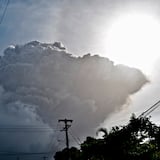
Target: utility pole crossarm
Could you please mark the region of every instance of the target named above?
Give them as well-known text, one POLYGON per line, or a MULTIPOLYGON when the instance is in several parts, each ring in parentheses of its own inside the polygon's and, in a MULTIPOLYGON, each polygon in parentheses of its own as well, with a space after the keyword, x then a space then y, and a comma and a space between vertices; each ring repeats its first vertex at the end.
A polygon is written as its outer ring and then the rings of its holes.
POLYGON ((69 119, 59 119, 58 122, 66 122, 64 123, 71 122, 72 124, 73 120, 69 119))

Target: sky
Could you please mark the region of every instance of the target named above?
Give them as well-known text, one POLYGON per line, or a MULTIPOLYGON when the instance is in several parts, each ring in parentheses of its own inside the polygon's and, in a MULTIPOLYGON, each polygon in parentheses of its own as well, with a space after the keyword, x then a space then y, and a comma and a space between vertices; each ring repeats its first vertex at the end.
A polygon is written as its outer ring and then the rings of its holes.
MULTIPOLYGON (((0 26, 0 52, 2 56, 4 50, 11 45, 22 45, 22 49, 23 53, 20 59, 17 60, 16 56, 11 58, 7 57, 11 51, 6 52, 6 56, 2 58, 1 67, 6 69, 3 71, 1 70, 0 80, 2 88, 0 102, 4 102, 4 98, 6 101, 6 94, 14 103, 16 109, 19 106, 23 106, 17 115, 24 115, 28 121, 37 124, 44 125, 43 122, 47 123, 47 127, 53 124, 44 116, 51 117, 48 113, 44 115, 41 110, 38 112, 35 106, 31 106, 29 110, 25 110, 24 101, 27 102, 22 98, 17 96, 22 93, 26 93, 30 92, 23 89, 19 90, 19 86, 16 82, 24 81, 28 85, 31 79, 25 78, 19 79, 16 77, 21 73, 20 66, 17 62, 23 65, 25 54, 25 43, 36 40, 42 43, 53 43, 56 41, 62 42, 66 48, 65 53, 70 53, 76 56, 81 56, 90 53, 89 58, 85 57, 85 63, 74 59, 70 63, 76 68, 73 71, 70 67, 69 62, 60 57, 57 61, 62 62, 68 67, 67 73, 72 72, 77 78, 78 83, 81 79, 74 71, 79 67, 86 71, 81 73, 87 86, 92 86, 92 95, 88 89, 88 96, 83 93, 80 86, 85 84, 77 83, 78 89, 74 91, 66 86, 68 83, 64 85, 65 91, 59 85, 54 98, 58 95, 65 101, 61 105, 73 103, 77 107, 83 104, 95 109, 98 103, 103 109, 104 97, 100 98, 95 94, 96 89, 92 85, 96 82, 99 83, 105 77, 104 74, 109 72, 102 67, 111 67, 115 71, 115 75, 109 74, 111 78, 118 84, 117 88, 111 83, 113 87, 111 97, 108 92, 105 92, 108 102, 104 102, 107 104, 111 103, 109 100, 113 101, 113 96, 117 101, 112 103, 113 107, 107 109, 104 115, 100 119, 97 113, 96 123, 88 123, 93 127, 99 127, 99 125, 109 128, 115 125, 122 124, 127 122, 132 113, 140 114, 159 100, 160 89, 159 85, 160 77, 159 69, 160 71, 160 58, 159 54, 160 50, 159 44, 160 40, 160 15, 159 11, 160 7, 160 2, 157 0, 83 0, 41 0, 37 1, 29 0, 11 0, 4 18, 0 26), (92 84, 87 76, 89 71, 95 68, 93 75, 98 77, 92 84), (99 58, 98 62, 94 62, 94 57, 90 56, 95 54, 106 58, 106 66, 103 63, 103 58, 99 58), (65 100, 66 91, 71 98, 65 100), (12 69, 6 67, 6 59, 8 64, 11 65, 12 69), (103 64, 102 66, 98 64, 99 61, 103 64), (117 64, 127 65, 122 67, 117 64), (138 68, 138 76, 135 72, 138 68), (15 79, 5 82, 9 79, 13 78, 15 79), (17 75, 12 73, 15 70, 17 75), (127 85, 126 81, 131 83, 127 85), (81 96, 82 102, 79 102, 81 96), (72 97, 74 92, 75 98, 72 97), (118 95, 126 95, 122 97, 118 95), (21 99, 18 103, 17 99, 21 99), (16 64, 15 68, 12 65, 16 64), (101 74, 100 69, 103 70, 101 74)), ((152 120, 159 125, 160 122, 159 115, 160 109, 158 109, 152 113, 152 120)), ((6 124, 13 121, 17 122, 20 118, 16 119, 10 112, 10 120, 6 121, 8 115, 3 115, 3 123, 6 124)), ((68 82, 68 76, 61 76, 63 69, 58 72, 54 72, 60 78, 55 80, 55 85, 57 85, 57 81, 64 79, 68 82)), ((0 0, 0 16, 2 16, 6 1, 0 0)), ((37 70, 34 67, 32 74, 43 79, 37 70)), ((39 66, 45 70, 47 65, 45 57, 43 61, 46 66, 39 66)), ((91 116, 95 116, 86 111, 83 107, 82 111, 87 113, 91 116)), ((92 132, 84 129, 83 129, 84 134, 92 132)), ((50 70, 43 76, 50 76, 50 70)), ((33 89, 34 94, 39 95, 39 93, 33 89)), ((39 84, 43 83, 34 77, 39 84)), ((29 60, 32 65, 36 62, 29 60)), ((48 80, 53 80, 52 75, 48 80)), ((7 106, 12 105, 7 102, 7 106)), ((74 110, 71 105, 70 110, 74 110)), ((70 115, 70 111, 65 113, 70 115)), ((18 53, 16 50, 12 53, 18 53)), ((51 61, 50 65, 55 63, 51 61)), ((73 117, 78 120, 80 118, 73 117)), ((60 102, 58 98, 57 103, 60 102)), ((58 116, 57 112, 55 115, 58 116)))

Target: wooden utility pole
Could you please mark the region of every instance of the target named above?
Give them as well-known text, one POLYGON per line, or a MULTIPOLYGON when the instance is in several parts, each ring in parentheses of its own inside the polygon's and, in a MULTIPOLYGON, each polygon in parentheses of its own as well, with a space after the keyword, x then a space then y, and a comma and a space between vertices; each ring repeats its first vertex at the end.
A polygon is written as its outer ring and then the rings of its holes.
POLYGON ((68 131, 68 130, 70 126, 71 128, 71 123, 74 121, 70 119, 59 119, 58 122, 64 122, 65 126, 62 131, 65 131, 66 137, 66 148, 69 149, 69 144, 68 131), (70 124, 68 124, 69 122, 70 124))

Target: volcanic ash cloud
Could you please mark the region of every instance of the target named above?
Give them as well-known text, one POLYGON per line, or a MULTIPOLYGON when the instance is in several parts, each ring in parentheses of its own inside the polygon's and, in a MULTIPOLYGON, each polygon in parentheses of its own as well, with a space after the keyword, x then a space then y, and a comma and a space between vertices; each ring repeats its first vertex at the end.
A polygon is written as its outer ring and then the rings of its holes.
POLYGON ((79 136, 86 136, 92 132, 92 130, 105 120, 109 114, 122 107, 126 102, 130 95, 138 92, 145 83, 147 83, 147 79, 140 70, 121 65, 114 65, 114 63, 108 59, 96 55, 92 56, 88 54, 81 57, 76 57, 68 53, 63 45, 58 42, 51 44, 42 43, 35 41, 22 45, 10 46, 4 51, 4 55, 0 59, 0 124, 34 124, 43 123, 51 126, 57 124, 57 120, 61 118, 69 118, 74 120, 73 127, 79 136))

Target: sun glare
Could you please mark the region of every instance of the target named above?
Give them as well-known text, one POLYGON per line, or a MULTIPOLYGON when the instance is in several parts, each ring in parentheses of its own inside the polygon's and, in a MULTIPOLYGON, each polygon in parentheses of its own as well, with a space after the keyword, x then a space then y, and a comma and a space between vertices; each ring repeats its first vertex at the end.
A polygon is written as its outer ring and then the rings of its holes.
POLYGON ((107 49, 107 53, 109 53, 111 59, 115 61, 117 63, 119 63, 127 65, 141 69, 144 73, 149 74, 151 73, 153 65, 158 57, 159 57, 160 49, 160 22, 154 17, 150 15, 145 14, 131 13, 133 14, 128 14, 118 17, 112 24, 106 36, 107 38, 107 43, 105 39, 105 41, 107 49))

